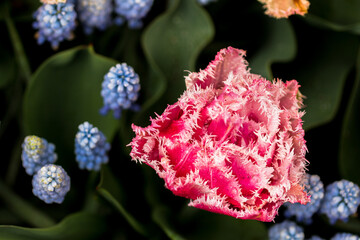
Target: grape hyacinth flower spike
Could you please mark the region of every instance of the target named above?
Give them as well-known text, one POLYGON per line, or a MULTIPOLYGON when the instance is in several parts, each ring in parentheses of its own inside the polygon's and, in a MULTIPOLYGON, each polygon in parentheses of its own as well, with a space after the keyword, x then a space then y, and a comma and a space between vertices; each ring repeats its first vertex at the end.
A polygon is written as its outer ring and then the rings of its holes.
POLYGON ((305 237, 303 229, 301 227, 290 221, 284 221, 284 222, 277 224, 276 224, 269 228, 268 234, 269 238, 269 240, 304 240, 305 237))
POLYGON ((320 213, 327 215, 331 224, 334 224, 338 220, 347 221, 349 216, 356 213, 358 207, 360 203, 360 188, 354 183, 347 180, 340 180, 342 181, 337 181, 331 184, 326 187, 325 195, 320 209, 320 213))
POLYGON ((329 240, 360 240, 360 237, 359 236, 348 233, 338 233, 329 240))
POLYGON ((273 221, 281 205, 286 202, 306 204, 310 199, 300 182, 305 175, 306 158, 305 158, 306 148, 301 118, 303 114, 300 110, 302 102, 299 86, 296 80, 284 82, 277 80, 272 82, 250 72, 243 50, 229 47, 221 50, 207 68, 197 73, 191 73, 185 78, 186 90, 174 104, 170 105, 146 127, 131 125, 136 135, 129 145, 133 148, 130 154, 133 160, 151 166, 164 181, 166 187, 176 195, 190 199, 190 206, 243 219, 253 219, 263 221, 273 221))
POLYGON ((112 10, 113 8, 111 0, 78 0, 77 6, 79 18, 82 23, 84 27, 84 32, 87 34, 91 34, 94 28, 101 30, 105 30, 112 23, 111 16, 112 10))
POLYGON ((121 117, 121 113, 123 109, 130 109, 136 111, 138 111, 140 107, 134 102, 138 99, 140 88, 140 82, 138 74, 134 72, 133 68, 125 63, 122 63, 110 68, 112 69, 104 76, 104 80, 102 86, 101 94, 103 98, 104 106, 100 110, 100 114, 104 115, 108 113, 112 109, 114 117, 118 119, 121 117))
POLYGON ((40 7, 34 14, 35 22, 33 23, 33 27, 38 30, 35 36, 39 45, 44 43, 46 41, 50 42, 51 46, 55 50, 59 47, 59 43, 66 39, 70 41, 73 37, 73 33, 72 33, 75 28, 76 24, 75 20, 77 15, 74 8, 74 5, 70 3, 59 3, 57 4, 45 4, 40 7))
POLYGON ((43 138, 32 135, 33 136, 27 136, 24 141, 22 145, 22 153, 21 157, 22 161, 22 164, 25 169, 27 174, 32 175, 38 171, 41 167, 47 164, 54 163, 57 159, 57 155, 55 152, 55 148, 54 144, 48 142, 43 138))
POLYGON ((49 164, 44 166, 40 169, 38 171, 33 177, 32 183, 33 187, 33 194, 48 204, 53 203, 59 203, 59 204, 63 202, 65 196, 70 189, 70 178, 64 169, 60 166, 52 164, 49 164))
POLYGON ((305 190, 311 197, 310 202, 305 205, 297 203, 291 204, 293 203, 285 203, 284 206, 288 208, 285 212, 286 217, 296 216, 296 220, 299 222, 303 222, 306 224, 311 224, 313 214, 319 210, 321 202, 324 196, 324 187, 318 175, 314 175, 306 174, 306 176, 303 180, 302 185, 305 186, 305 190))
POLYGON ((115 20, 116 24, 121 25, 127 20, 129 28, 133 29, 137 29, 142 27, 143 23, 142 22, 142 18, 144 18, 150 10, 153 4, 153 0, 115 0, 115 11, 118 16, 115 20))
POLYGON ((110 144, 106 142, 106 138, 103 133, 91 124, 87 122, 82 123, 84 124, 79 125, 79 130, 76 135, 75 140, 75 149, 76 159, 81 169, 93 170, 97 171, 100 170, 101 164, 107 163, 108 161, 107 151, 110 149, 110 144))

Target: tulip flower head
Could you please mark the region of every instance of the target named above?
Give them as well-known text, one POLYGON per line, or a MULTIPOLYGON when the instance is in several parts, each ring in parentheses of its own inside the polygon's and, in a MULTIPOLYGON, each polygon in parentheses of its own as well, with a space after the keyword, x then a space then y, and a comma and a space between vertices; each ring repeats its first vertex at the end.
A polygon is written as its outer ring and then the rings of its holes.
POLYGON ((165 186, 176 195, 191 199, 190 206, 243 219, 254 219, 264 221, 272 221, 277 213, 279 207, 285 202, 299 202, 304 204, 310 201, 301 183, 305 173, 305 155, 306 149, 301 119, 303 112, 299 111, 302 101, 298 83, 294 80, 285 83, 278 80, 271 82, 258 75, 250 73, 245 58, 245 51, 230 47, 220 51, 206 69, 196 73, 190 73, 185 80, 187 89, 175 104, 167 106, 163 114, 151 120, 151 125, 144 128, 133 125, 136 136, 130 144, 132 160, 150 165, 165 182, 165 186))

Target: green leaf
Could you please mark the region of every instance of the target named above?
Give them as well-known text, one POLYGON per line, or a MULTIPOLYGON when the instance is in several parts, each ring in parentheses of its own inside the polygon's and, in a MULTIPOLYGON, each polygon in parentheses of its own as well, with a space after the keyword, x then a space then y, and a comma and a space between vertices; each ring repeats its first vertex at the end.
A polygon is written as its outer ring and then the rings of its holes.
POLYGON ((110 192, 105 189, 101 187, 100 187, 97 189, 99 194, 111 204, 127 221, 129 224, 135 231, 144 236, 146 236, 149 234, 148 233, 144 226, 135 219, 132 215, 127 212, 120 202, 115 199, 110 192))
POLYGON ((117 129, 117 122, 112 115, 102 116, 99 114, 99 110, 102 106, 103 102, 100 94, 103 77, 116 62, 114 60, 106 58, 95 53, 91 47, 79 47, 55 54, 42 64, 33 76, 24 96, 23 121, 26 134, 34 134, 45 138, 56 145, 56 151, 59 156, 59 161, 73 161, 74 155, 74 139, 78 125, 86 121, 91 123, 103 132, 110 143, 117 129))
POLYGON ((54 226, 47 228, 29 228, 13 226, 5 226, 7 225, 0 226, 0 239, 13 240, 47 240, 74 239, 78 240, 85 239, 83 240, 100 239, 101 235, 105 232, 106 228, 106 223, 103 218, 90 214, 83 212, 70 215, 64 219, 58 224, 54 226))
POLYGON ((142 45, 146 56, 151 68, 149 79, 143 86, 145 90, 148 101, 143 107, 143 113, 136 117, 137 119, 148 118, 148 113, 143 114, 150 106, 154 105, 161 96, 166 92, 165 102, 170 103, 178 98, 185 88, 184 75, 187 75, 186 70, 194 71, 196 59, 201 51, 214 35, 214 28, 210 18, 206 12, 193 0, 174 0, 165 13, 161 15, 152 22, 144 32, 142 39, 142 45))
POLYGON ((360 107, 360 51, 358 51, 357 61, 356 66, 356 77, 355 81, 350 97, 349 103, 348 103, 343 122, 340 144, 339 161, 340 171, 343 177, 360 185, 359 171, 360 167, 359 154, 360 156, 360 138, 359 140, 360 132, 360 115, 359 111, 360 107))
POLYGON ((334 22, 328 20, 317 16, 315 15, 308 14, 306 18, 305 19, 310 23, 318 27, 325 28, 335 31, 343 32, 347 32, 355 34, 360 35, 360 22, 351 24, 341 24, 334 22))
POLYGON ((306 113, 303 118, 304 122, 304 129, 309 129, 331 121, 335 116, 338 110, 342 96, 343 88, 347 77, 355 62, 357 48, 359 44, 359 40, 354 36, 348 34, 324 31, 318 29, 314 29, 301 37, 299 41, 299 55, 297 59, 293 64, 293 70, 291 73, 291 78, 295 78, 301 85, 300 91, 306 97, 304 101, 306 113))
POLYGON ((264 41, 263 45, 259 47, 256 54, 249 60, 249 64, 252 73, 255 73, 267 78, 268 80, 272 80, 273 76, 271 68, 271 65, 276 62, 284 62, 292 60, 295 56, 296 52, 296 43, 295 34, 289 20, 285 19, 280 20, 276 19, 269 18, 266 20, 266 24, 267 33, 264 37, 264 41))
POLYGON ((33 226, 38 227, 47 227, 51 226, 55 224, 54 220, 40 210, 36 208, 20 197, 16 194, 4 183, 0 180, 0 199, 6 204, 7 208, 24 221, 33 226))
POLYGON ((158 225, 171 240, 183 240, 185 239, 173 230, 172 226, 169 224, 171 221, 172 216, 169 210, 164 206, 157 206, 153 211, 153 216, 152 216, 154 220, 158 225))
POLYGON ((360 17, 359 13, 360 9, 360 2, 357 0, 331 0, 327 1, 319 0, 312 0, 310 5, 309 12, 304 18, 310 23, 321 27, 330 29, 336 31, 344 31, 349 32, 355 34, 360 34, 360 17))
POLYGON ((104 165, 101 167, 100 178, 100 182, 97 187, 97 188, 101 188, 105 189, 110 192, 117 201, 123 201, 124 199, 124 193, 121 184, 120 185, 117 178, 116 178, 108 165, 104 165))
POLYGON ((239 239, 244 240, 262 240, 267 239, 267 230, 264 223, 258 221, 252 220, 244 220, 238 219, 228 216, 213 213, 189 207, 186 207, 181 215, 182 223, 185 224, 188 234, 189 235, 184 236, 188 239, 202 239, 213 240, 220 239, 235 240, 239 239))
POLYGON ((140 234, 144 236, 148 235, 147 231, 142 224, 135 219, 123 206, 121 202, 123 198, 123 191, 121 190, 121 186, 107 165, 103 165, 101 171, 101 177, 100 182, 97 188, 98 193, 114 207, 126 220, 133 229, 140 234))
POLYGON ((17 63, 20 69, 20 74, 24 77, 26 81, 29 81, 31 77, 31 70, 29 62, 25 52, 24 47, 21 40, 15 24, 9 14, 10 13, 6 13, 5 16, 5 21, 9 34, 13 47, 15 56, 16 56, 17 63))

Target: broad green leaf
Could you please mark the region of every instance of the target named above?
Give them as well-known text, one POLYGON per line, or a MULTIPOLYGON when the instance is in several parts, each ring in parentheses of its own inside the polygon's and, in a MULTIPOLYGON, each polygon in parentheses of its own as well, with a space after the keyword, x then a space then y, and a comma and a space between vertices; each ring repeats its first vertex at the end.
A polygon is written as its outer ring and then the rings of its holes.
POLYGON ((271 81, 275 76, 272 75, 271 65, 276 62, 283 62, 292 60, 295 56, 296 52, 296 43, 295 34, 289 20, 285 19, 280 20, 276 19, 268 18, 266 21, 266 25, 267 33, 265 37, 264 35, 263 45, 259 47, 256 53, 249 61, 249 65, 252 73, 255 73, 261 75, 271 81))
POLYGON ((330 0, 326 1, 320 0, 311 0, 310 2, 311 4, 309 9, 309 13, 340 24, 352 24, 360 21, 360 17, 359 13, 360 9, 360 2, 357 0, 330 0))
POLYGON ((356 37, 349 34, 324 31, 318 29, 314 29, 301 36, 299 43, 299 53, 296 61, 292 63, 292 70, 288 79, 297 79, 301 86, 300 91, 306 97, 304 100, 306 114, 303 117, 305 129, 309 129, 328 122, 334 118, 338 110, 342 95, 344 84, 349 73, 355 63, 356 53, 360 41, 356 37))
POLYGON ((186 207, 180 217, 185 229, 187 229, 188 235, 184 235, 188 239, 200 239, 215 240, 219 239, 236 240, 240 239, 243 240, 262 240, 267 239, 267 230, 264 223, 258 221, 252 220, 244 220, 238 219, 228 216, 213 213, 189 207, 186 207))
POLYGON ((344 31, 360 35, 360 17, 359 13, 360 9, 360 2, 357 0, 331 0, 327 1, 319 0, 310 0, 311 4, 309 10, 309 14, 305 15, 305 19, 310 23, 321 27, 330 29, 336 31, 344 31))
POLYGON ((40 210, 36 208, 30 204, 11 190, 8 186, 0 180, 0 197, 1 201, 5 204, 8 210, 15 214, 19 218, 32 226, 37 227, 49 227, 55 224, 54 220, 40 210))
POLYGON ((345 114, 343 122, 340 145, 339 160, 340 171, 343 177, 346 179, 353 181, 359 185, 360 185, 360 177, 359 173, 360 165, 360 161, 359 157, 360 153, 360 124, 360 112, 359 114, 360 106, 360 51, 358 51, 357 61, 356 66, 356 77, 353 89, 352 90, 345 114))
POLYGON ((316 26, 323 28, 327 28, 334 31, 345 32, 347 32, 355 34, 360 35, 360 21, 356 23, 350 24, 341 24, 334 22, 328 20, 314 15, 309 14, 308 16, 307 14, 306 20, 310 23, 316 26))
POLYGON ((151 67, 149 80, 144 87, 148 101, 143 109, 144 111, 153 104, 166 92, 165 103, 170 103, 178 98, 185 88, 184 76, 187 75, 186 71, 194 71, 196 59, 201 51, 210 40, 215 32, 210 18, 206 12, 193 0, 174 0, 168 9, 151 23, 144 32, 142 39, 142 45, 148 61, 151 67))
POLYGON ((100 236, 105 232, 106 228, 106 223, 103 218, 83 212, 81 212, 74 214, 70 215, 54 226, 46 228, 29 228, 5 225, 0 226, 0 239, 13 240, 49 240, 72 239, 80 240, 82 239, 87 240, 96 239, 100 239, 100 236))
POLYGON ((91 123, 102 131, 110 143, 114 136, 117 126, 117 122, 112 115, 102 116, 99 114, 99 110, 102 106, 103 102, 100 94, 103 77, 116 62, 115 61, 96 54, 91 47, 79 47, 55 54, 42 64, 33 76, 25 94, 23 113, 23 119, 25 131, 27 135, 34 134, 45 138, 56 145, 56 151, 59 156, 59 161, 71 161, 74 157, 74 141, 75 135, 78 130, 78 125, 86 121, 91 123))

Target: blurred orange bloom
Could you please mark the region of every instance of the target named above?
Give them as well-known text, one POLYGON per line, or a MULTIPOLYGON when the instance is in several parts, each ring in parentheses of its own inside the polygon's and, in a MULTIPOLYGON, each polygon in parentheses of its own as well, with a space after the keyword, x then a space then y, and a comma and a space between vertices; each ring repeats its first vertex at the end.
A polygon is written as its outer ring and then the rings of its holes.
POLYGON ((266 7, 266 11, 265 13, 270 16, 277 18, 286 18, 291 15, 296 14, 302 15, 306 14, 310 4, 307 0, 259 0, 262 4, 263 2, 265 9, 266 7))

